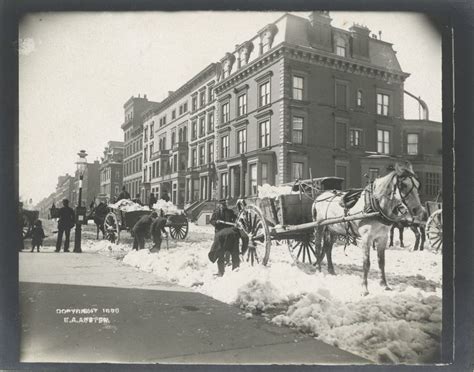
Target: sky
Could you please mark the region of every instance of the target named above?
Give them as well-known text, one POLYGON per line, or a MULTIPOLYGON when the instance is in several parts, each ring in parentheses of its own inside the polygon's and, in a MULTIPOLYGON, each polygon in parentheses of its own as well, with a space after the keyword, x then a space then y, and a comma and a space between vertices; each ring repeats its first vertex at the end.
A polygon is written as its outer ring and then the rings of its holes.
MULTIPOLYGON (((212 62, 217 62, 228 52, 233 51, 235 45, 251 38, 264 26, 280 17, 284 12, 131 12, 127 13, 107 12, 86 13, 78 12, 31 13, 22 19, 19 30, 19 109, 20 161, 19 170, 20 198, 26 200, 32 198, 34 204, 54 191, 58 176, 68 173, 73 175, 78 150, 86 149, 89 162, 99 160, 108 141, 123 140, 123 133, 120 127, 123 122, 123 104, 131 97, 146 94, 149 100, 160 101, 212 62)), ((428 104, 431 120, 441 121, 441 37, 422 14, 389 12, 330 12, 333 26, 347 29, 354 23, 364 24, 375 34, 382 30, 382 40, 393 42, 402 70, 412 74, 405 82, 405 89, 422 98, 428 104)), ((414 100, 405 98, 405 118, 418 118, 418 106, 414 100)), ((291 12, 307 19, 309 12, 291 12)))

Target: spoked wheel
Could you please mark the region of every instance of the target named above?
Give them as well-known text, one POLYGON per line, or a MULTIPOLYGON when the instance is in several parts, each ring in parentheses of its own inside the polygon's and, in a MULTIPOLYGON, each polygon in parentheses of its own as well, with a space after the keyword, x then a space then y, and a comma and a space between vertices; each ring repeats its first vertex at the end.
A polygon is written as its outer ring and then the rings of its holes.
POLYGON ((442 248, 443 236, 443 229, 442 208, 432 213, 427 221, 426 228, 425 232, 431 248, 437 252, 442 248))
POLYGON ((314 264, 317 262, 318 255, 317 253, 314 235, 313 231, 312 233, 307 233, 296 239, 290 239, 287 241, 290 254, 293 259, 295 263, 314 264))
POLYGON ((119 222, 115 213, 111 212, 109 212, 106 216, 104 222, 104 224, 105 236, 107 240, 113 243, 118 244, 120 239, 120 227, 119 222))
POLYGON ((258 207, 252 205, 248 205, 241 211, 237 219, 238 226, 247 235, 249 240, 248 244, 248 248, 244 254, 244 259, 252 265, 259 263, 266 265, 269 259, 271 243, 269 229, 262 212, 258 207))
POLYGON ((170 234, 173 239, 177 239, 184 240, 186 237, 188 233, 189 228, 189 224, 187 220, 186 223, 171 225, 169 227, 170 234))

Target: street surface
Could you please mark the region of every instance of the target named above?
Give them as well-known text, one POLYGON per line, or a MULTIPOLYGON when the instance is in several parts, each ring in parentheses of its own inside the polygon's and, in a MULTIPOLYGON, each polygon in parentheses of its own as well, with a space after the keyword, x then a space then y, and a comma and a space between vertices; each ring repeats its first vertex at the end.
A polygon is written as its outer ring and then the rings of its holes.
POLYGON ((167 282, 154 275, 123 264, 118 260, 95 253, 53 253, 53 247, 45 247, 41 253, 20 252, 20 301, 22 332, 21 362, 81 362, 225 364, 230 363, 331 364, 353 364, 370 363, 364 359, 287 328, 274 325, 257 316, 246 319, 239 308, 225 304, 207 296, 167 282), (97 309, 95 314, 91 315, 65 313, 73 309, 97 309), (80 323, 86 318, 92 323, 80 323))

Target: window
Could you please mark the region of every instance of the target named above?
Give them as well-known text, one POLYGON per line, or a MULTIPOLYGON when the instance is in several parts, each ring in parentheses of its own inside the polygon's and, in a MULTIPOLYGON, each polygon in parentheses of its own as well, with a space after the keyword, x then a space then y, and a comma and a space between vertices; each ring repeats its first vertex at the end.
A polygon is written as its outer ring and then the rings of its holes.
POLYGON ((171 147, 173 147, 175 145, 176 141, 176 133, 174 130, 171 135, 171 147))
POLYGON ((244 154, 247 150, 246 144, 247 136, 247 130, 245 129, 241 129, 243 130, 238 131, 237 142, 237 153, 240 154, 244 154))
POLYGON ((154 123, 153 121, 150 125, 150 139, 153 139, 154 137, 154 123))
POLYGON ((227 158, 229 155, 229 136, 227 135, 222 137, 221 138, 221 158, 227 158))
POLYGON ((186 101, 183 106, 183 113, 186 113, 188 110, 188 104, 186 101))
POLYGON ((192 155, 191 160, 191 166, 194 167, 196 166, 197 160, 197 152, 196 148, 193 148, 191 152, 192 155))
POLYGON ((155 178, 156 176, 156 162, 152 163, 152 168, 151 166, 152 171, 152 175, 151 178, 155 178))
POLYGON ((205 116, 202 116, 199 120, 199 136, 201 137, 205 135, 205 116))
POLYGON ((173 157, 173 171, 176 172, 177 172, 178 164, 177 158, 177 154, 176 153, 173 157))
POLYGON ((194 140, 197 138, 197 122, 195 119, 192 123, 192 128, 191 139, 194 140))
POLYGON ((407 151, 408 155, 417 155, 418 153, 418 134, 408 134, 407 137, 407 151))
POLYGON ((381 153, 382 154, 389 154, 390 152, 390 132, 387 130, 377 130, 377 152, 381 153))
POLYGON ((428 172, 426 174, 426 183, 425 190, 427 195, 430 196, 436 197, 438 195, 440 188, 440 173, 436 173, 428 172))
POLYGON ((222 123, 226 123, 228 122, 230 118, 229 109, 229 103, 227 102, 221 106, 222 118, 222 123))
POLYGON ((212 112, 208 114, 208 133, 212 133, 214 130, 214 113, 212 112))
POLYGON ((379 169, 377 168, 369 168, 369 175, 368 173, 369 179, 370 181, 374 181, 379 175, 379 169))
POLYGON ((357 129, 351 129, 350 132, 350 146, 352 147, 359 148, 361 145, 361 139, 362 131, 357 129))
POLYGON ((336 53, 338 56, 345 57, 346 55, 346 45, 344 39, 340 38, 336 40, 336 53))
POLYGON ((247 114, 247 95, 246 93, 241 95, 238 98, 238 116, 241 116, 247 114))
POLYGON ((208 87, 208 101, 211 102, 214 100, 214 89, 210 87, 209 89, 208 87))
POLYGON ((268 81, 259 86, 259 107, 261 107, 269 104, 270 102, 270 82, 268 81))
POLYGON ((200 107, 204 107, 206 103, 205 101, 206 101, 205 97, 206 93, 205 91, 201 91, 200 94, 200 107))
POLYGON ((250 195, 257 195, 258 188, 257 179, 257 166, 256 164, 252 164, 251 166, 250 164, 250 195))
POLYGON ((183 142, 187 142, 187 127, 184 127, 183 130, 183 142))
POLYGON ((347 108, 347 85, 345 84, 340 83, 336 83, 336 106, 339 108, 343 108, 343 109, 347 108))
POLYGON ((343 190, 347 187, 348 187, 347 167, 346 165, 340 164, 336 164, 336 177, 339 177, 344 179, 343 186, 343 190))
POLYGON ((345 149, 347 146, 347 136, 346 131, 347 131, 346 127, 346 123, 342 122, 336 122, 336 130, 335 147, 339 149, 345 149))
POLYGON ((148 148, 149 147, 145 146, 144 151, 144 162, 147 162, 147 154, 148 148))
POLYGON ((389 95, 380 93, 378 93, 377 96, 377 114, 379 115, 388 116, 389 114, 390 99, 389 95))
POLYGON ((261 122, 259 124, 259 148, 270 146, 270 122, 271 121, 268 120, 261 122))
POLYGON ((358 90, 357 93, 357 107, 362 107, 363 105, 363 95, 362 90, 358 90))
POLYGON ((156 176, 162 175, 160 173, 160 162, 158 162, 160 161, 156 162, 156 176))
POLYGON ((148 181, 151 181, 152 175, 152 167, 149 167, 148 170, 148 181))
POLYGON ((176 117, 176 110, 175 108, 172 112, 172 119, 173 121, 176 117))
POLYGON ((181 104, 179 107, 179 115, 182 115, 183 111, 183 107, 181 104))
POLYGON ((292 179, 296 180, 299 179, 303 179, 303 165, 305 165, 301 162, 293 162, 292 165, 292 179))
POLYGON ((222 173, 221 176, 221 196, 222 198, 226 198, 228 195, 228 173, 222 173))
POLYGON ((201 165, 205 164, 205 146, 203 145, 199 147, 199 165, 201 165))
POLYGON ((303 100, 304 78, 297 76, 293 76, 293 91, 292 95, 293 99, 299 100, 303 100))
POLYGON ((163 117, 163 125, 166 125, 167 118, 166 115, 163 117))
POLYGON ((149 146, 150 147, 149 154, 150 158, 151 158, 154 151, 154 144, 152 141, 149 146))
POLYGON ((261 183, 262 185, 270 183, 268 181, 268 164, 266 163, 262 163, 261 166, 261 183))
POLYGON ((145 127, 144 132, 144 142, 147 142, 148 140, 148 127, 145 127))
POLYGON ((212 163, 214 160, 214 143, 212 142, 211 141, 208 145, 208 163, 212 163))
POLYGON ((303 127, 304 119, 305 118, 301 117, 294 116, 292 122, 292 142, 298 144, 302 144, 303 142, 303 127))
POLYGON ((196 96, 192 98, 192 111, 196 111, 197 109, 197 96, 196 96))

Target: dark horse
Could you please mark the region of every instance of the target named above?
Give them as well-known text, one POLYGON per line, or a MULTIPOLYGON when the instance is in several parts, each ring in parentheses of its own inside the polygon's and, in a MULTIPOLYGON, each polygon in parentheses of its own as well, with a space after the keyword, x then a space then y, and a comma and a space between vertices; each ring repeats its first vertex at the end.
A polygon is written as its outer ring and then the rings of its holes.
POLYGON ((103 232, 102 233, 102 238, 105 238, 105 233, 104 222, 106 217, 108 213, 108 207, 102 202, 101 202, 95 207, 94 207, 91 214, 95 224, 96 224, 97 228, 97 239, 99 239, 99 231, 103 232))
POLYGON ((322 221, 332 218, 339 218, 345 216, 358 215, 363 216, 364 212, 377 212, 380 216, 374 217, 357 219, 346 223, 342 222, 328 225, 324 227, 317 227, 315 231, 317 248, 321 253, 316 264, 320 264, 326 254, 328 260, 328 270, 334 274, 331 257, 332 246, 337 235, 347 235, 350 230, 354 236, 361 239, 361 245, 363 252, 363 294, 368 294, 367 278, 370 267, 370 249, 375 241, 377 249, 379 267, 381 271, 381 283, 386 289, 390 289, 387 283, 385 275, 385 251, 387 247, 388 233, 391 224, 410 218, 413 222, 421 217, 422 207, 419 197, 418 190, 420 184, 410 164, 405 164, 396 164, 395 169, 385 176, 378 178, 363 190, 355 205, 345 209, 343 205, 345 193, 336 193, 329 191, 320 194, 313 203, 312 211, 313 221, 322 221), (322 252, 320 249, 321 240, 323 240, 322 252))

